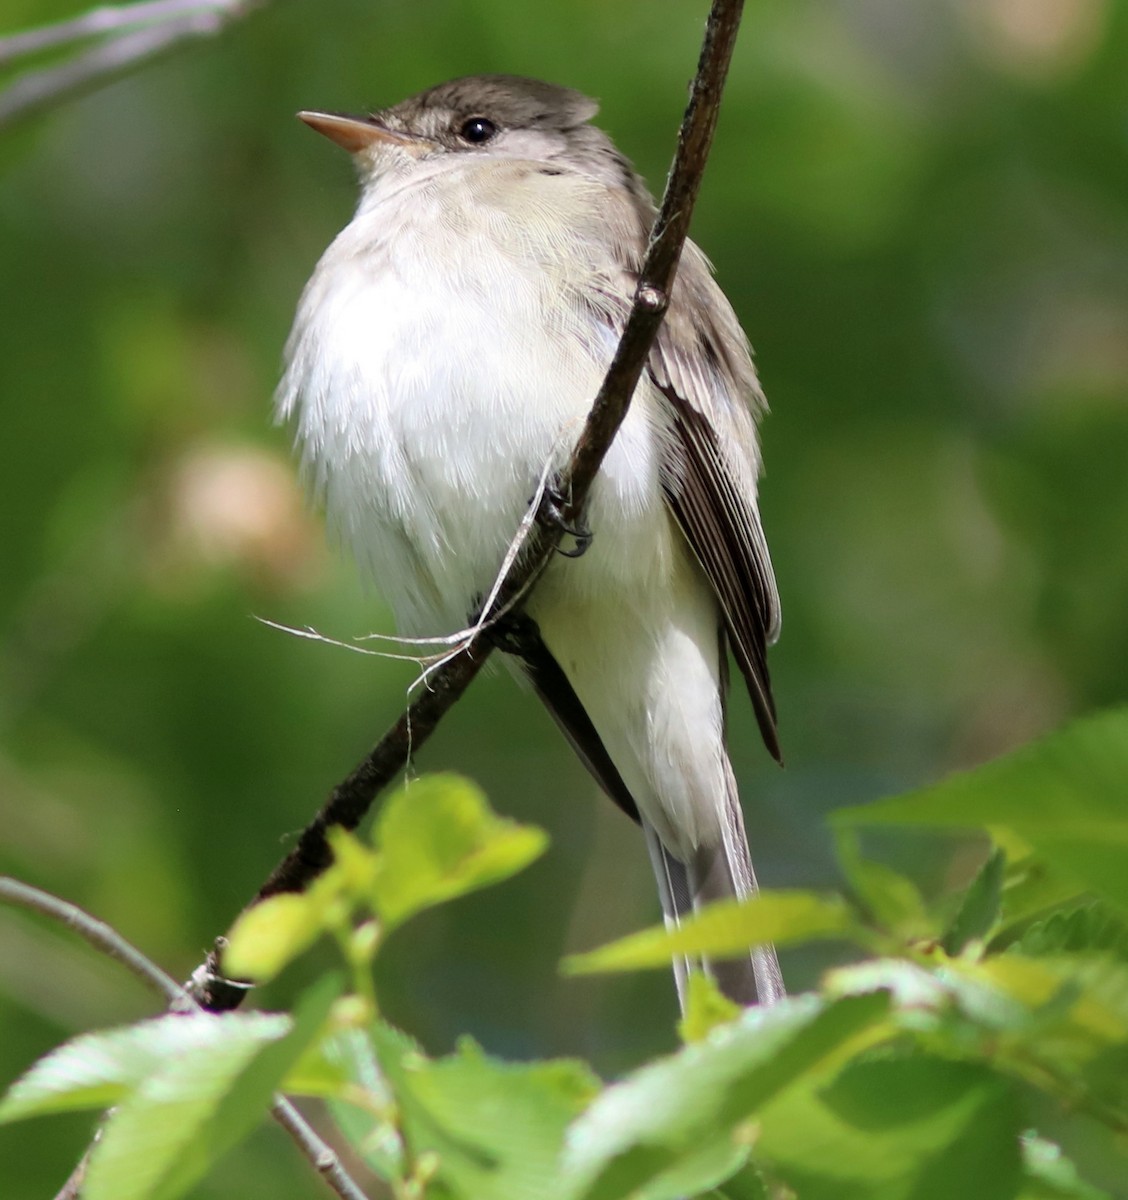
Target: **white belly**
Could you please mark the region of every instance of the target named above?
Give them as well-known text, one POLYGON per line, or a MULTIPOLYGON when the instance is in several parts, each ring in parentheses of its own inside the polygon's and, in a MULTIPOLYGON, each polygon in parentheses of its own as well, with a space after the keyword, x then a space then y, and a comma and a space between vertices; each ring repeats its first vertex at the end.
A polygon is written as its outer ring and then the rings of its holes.
MULTIPOLYGON (((404 253, 405 229, 393 233, 371 213, 358 217, 327 251, 301 303, 279 398, 280 414, 295 417, 306 470, 325 503, 330 522, 394 608, 401 630, 418 636, 446 633, 462 627, 490 588, 546 465, 562 463, 572 449, 614 347, 589 316, 571 311, 544 272, 436 219, 428 221, 425 241, 410 236, 406 244, 427 245, 427 254, 404 253)), ((608 457, 592 500, 590 522, 597 535, 591 550, 569 575, 581 590, 644 586, 649 576, 668 567, 670 533, 659 481, 660 433, 652 424, 657 408, 640 393, 608 457)))

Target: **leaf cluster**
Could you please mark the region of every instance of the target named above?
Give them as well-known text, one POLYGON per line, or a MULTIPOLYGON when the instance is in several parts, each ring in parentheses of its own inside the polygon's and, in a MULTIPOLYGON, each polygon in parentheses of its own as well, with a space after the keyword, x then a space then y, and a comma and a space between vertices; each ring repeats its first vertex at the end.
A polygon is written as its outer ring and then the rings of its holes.
POLYGON ((679 1049, 610 1084, 580 1061, 504 1062, 467 1039, 438 1059, 380 1016, 369 967, 387 938, 419 912, 512 876, 545 850, 543 833, 496 817, 476 787, 452 775, 419 780, 387 801, 369 842, 338 834, 334 865, 307 894, 274 896, 248 913, 232 932, 224 969, 257 982, 272 978, 321 936, 339 943, 350 981, 322 980, 292 1014, 173 1015, 72 1040, 33 1066, 0 1103, 0 1120, 115 1106, 91 1158, 85 1194, 91 1200, 174 1200, 256 1125, 276 1091, 322 1100, 343 1144, 399 1200, 666 1200, 699 1195, 736 1200, 936 1200, 962 1194, 981 1200, 1108 1200, 1128 1175, 1128 810, 1128 712, 1093 717, 997 762, 918 792, 839 812, 834 819, 847 893, 779 892, 711 907, 673 931, 651 929, 565 962, 566 973, 650 969, 686 952, 733 956, 769 939, 785 946, 829 937, 855 948, 857 962, 828 971, 817 989, 765 1010, 737 1010, 702 975, 692 978, 679 1049), (946 897, 927 899, 910 878, 864 855, 866 830, 889 825, 982 831, 986 849, 975 875, 946 897))

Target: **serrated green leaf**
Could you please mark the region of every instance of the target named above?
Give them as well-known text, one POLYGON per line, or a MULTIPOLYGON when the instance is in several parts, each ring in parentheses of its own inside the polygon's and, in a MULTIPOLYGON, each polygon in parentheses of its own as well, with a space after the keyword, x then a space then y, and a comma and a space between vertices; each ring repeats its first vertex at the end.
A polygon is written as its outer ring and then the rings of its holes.
POLYGON ((734 1020, 742 1013, 743 1009, 721 993, 715 981, 700 971, 693 971, 688 976, 684 1012, 678 1026, 679 1035, 684 1043, 701 1041, 717 1026, 734 1020))
POLYGON ((1099 901, 1091 900, 1049 913, 1043 918, 1028 925, 1006 949, 1030 957, 1042 957, 1069 954, 1110 956, 1121 962, 1128 962, 1128 925, 1118 913, 1099 901))
POLYGON ((1013 1200, 1021 1177, 1019 1142, 1021 1109, 1008 1082, 984 1066, 945 1060, 922 1054, 897 1055, 884 1054, 849 1063, 828 1087, 802 1086, 788 1091, 762 1114, 757 1154, 805 1200, 949 1200, 956 1195, 978 1200, 1013 1200))
MULTIPOLYGON (((1002 846, 1007 857, 1007 866, 1001 899, 999 924, 992 940, 992 947, 1002 945, 1013 939, 1028 922, 1070 902, 1076 903, 1086 897, 1085 890, 1076 882, 1064 876, 1030 850, 1017 861, 1013 858, 1011 846, 1024 844, 1017 838, 1004 838, 1010 846, 1002 846)), ((1001 844, 995 836, 1006 831, 994 826, 991 832, 997 844, 1001 844)))
POLYGON ((959 828, 1006 827, 1031 844, 1041 857, 1072 879, 1099 893, 1123 909, 1128 907, 1128 806, 1125 802, 1125 781, 1128 777, 1128 710, 1120 709, 1090 717, 987 765, 953 777, 933 787, 835 813, 836 823, 859 825, 888 824, 959 828))
POLYGON ((783 945, 823 938, 848 938, 857 928, 851 912, 841 899, 803 891, 764 891, 746 900, 721 901, 704 908, 672 930, 660 926, 626 937, 597 950, 565 959, 561 967, 567 975, 667 967, 674 957, 685 954, 722 958, 746 952, 749 947, 769 942, 783 945))
POLYGON ((598 1082, 583 1063, 556 1061, 528 1065, 504 1063, 485 1055, 472 1041, 464 1040, 454 1055, 430 1061, 398 1033, 378 1024, 372 1032, 380 1063, 396 1094, 413 1157, 432 1152, 438 1156, 438 1182, 461 1200, 526 1200, 530 1197, 556 1195, 561 1147, 566 1128, 597 1091, 598 1082))
POLYGON ((954 985, 962 1013, 992 1035, 973 1042, 979 1053, 1069 1106, 1081 1096, 1116 1129, 1128 1125, 1128 969, 1123 964, 1097 958, 1055 958, 1027 959, 1009 952, 979 961, 953 960, 946 973, 954 985))
POLYGON ((0 1121, 8 1122, 36 1115, 107 1107, 115 1104, 171 1060, 196 1057, 217 1045, 230 1046, 232 1055, 255 1052, 268 1042, 284 1037, 291 1025, 288 1017, 271 1014, 239 1014, 221 1018, 203 1014, 166 1015, 128 1027, 79 1036, 46 1055, 12 1086, 0 1105, 0 1121))
POLYGON ((960 907, 943 939, 944 950, 951 955, 959 954, 972 940, 985 940, 995 926, 999 916, 1006 861, 1004 853, 996 849, 988 858, 965 893, 960 907))
POLYGON ((558 1195, 573 1200, 615 1200, 637 1194, 651 1200, 668 1200, 717 1187, 744 1163, 749 1145, 750 1121, 770 1099, 805 1077, 832 1069, 850 1051, 883 1035, 890 1000, 885 993, 875 993, 826 1003, 814 996, 795 997, 767 1009, 749 1009, 739 1021, 718 1028, 710 1037, 646 1067, 605 1090, 569 1130, 558 1195))
POLYGON ((186 1166, 191 1177, 188 1186, 202 1175, 211 1159, 199 1138, 237 1078, 263 1046, 260 1040, 227 1036, 155 1071, 124 1099, 115 1110, 91 1156, 84 1187, 88 1200, 147 1200, 165 1194, 165 1184, 186 1166))
POLYGON ((191 1052, 166 1060, 140 1080, 114 1111, 92 1153, 83 1188, 84 1200, 175 1200, 192 1188, 220 1156, 233 1147, 263 1119, 273 1092, 284 1073, 319 1031, 340 984, 331 979, 320 984, 302 1002, 294 1019, 262 1014, 192 1015, 165 1020, 210 1022, 210 1036, 191 1052))
POLYGON ((451 775, 436 775, 417 780, 388 799, 378 819, 374 836, 381 857, 373 888, 377 910, 390 929, 419 911, 500 881, 523 869, 542 854, 548 839, 541 830, 499 818, 491 811, 482 792, 467 780, 451 775))

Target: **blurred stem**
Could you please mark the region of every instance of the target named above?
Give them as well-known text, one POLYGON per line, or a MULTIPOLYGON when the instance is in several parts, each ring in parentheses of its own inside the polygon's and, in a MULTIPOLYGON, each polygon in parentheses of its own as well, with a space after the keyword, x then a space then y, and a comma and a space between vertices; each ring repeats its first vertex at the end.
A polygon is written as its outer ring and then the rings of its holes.
POLYGON ((60 63, 21 75, 0 94, 0 130, 46 109, 109 82, 144 65, 190 39, 217 35, 232 22, 243 18, 268 0, 156 0, 127 6, 101 6, 73 19, 0 38, 0 64, 72 43, 107 34, 99 44, 60 63))
POLYGON ((192 14, 204 13, 228 7, 228 0, 148 0, 144 2, 120 6, 101 6, 75 17, 0 38, 0 67, 19 57, 34 55, 66 44, 141 25, 153 24, 192 14))
POLYGON ((131 972, 159 994, 174 1008, 183 1010, 197 1007, 187 990, 179 984, 111 927, 72 903, 6 876, 0 876, 0 901, 21 907, 49 917, 77 933, 96 949, 126 966, 131 972))
POLYGON ((372 963, 380 942, 379 926, 371 920, 355 928, 346 921, 333 928, 333 933, 351 971, 354 992, 364 1003, 368 1010, 368 1020, 373 1020, 379 1015, 372 973, 372 963))

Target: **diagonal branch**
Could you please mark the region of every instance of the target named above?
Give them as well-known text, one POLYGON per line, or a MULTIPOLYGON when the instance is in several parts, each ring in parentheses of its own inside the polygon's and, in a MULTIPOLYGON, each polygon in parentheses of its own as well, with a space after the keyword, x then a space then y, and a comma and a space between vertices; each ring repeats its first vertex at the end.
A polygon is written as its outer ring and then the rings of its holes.
POLYGON ((0 64, 99 36, 103 38, 98 44, 60 63, 20 75, 0 93, 0 130, 66 99, 85 92, 136 69, 188 39, 214 35, 262 5, 267 0, 152 0, 122 7, 106 6, 93 9, 79 17, 0 38, 0 64))
MULTIPOLYGON (((613 359, 567 466, 555 483, 558 494, 567 497, 562 521, 536 527, 524 554, 512 565, 495 596, 494 612, 519 605, 552 558, 561 539, 563 526, 576 525, 600 466, 624 418, 666 310, 717 121, 722 92, 742 12, 743 0, 713 0, 697 69, 658 217, 652 230, 634 301, 613 359)), ((355 829, 380 790, 396 777, 472 682, 498 641, 488 633, 471 639, 460 652, 428 676, 427 687, 361 763, 337 787, 291 851, 266 880, 252 904, 275 893, 302 891, 331 861, 325 832, 334 824, 355 829)), ((194 975, 189 988, 205 1007, 218 1011, 238 1006, 247 987, 224 978, 219 966, 223 938, 194 975)))
MULTIPOLYGON (((122 963, 134 974, 163 997, 173 1010, 186 1011, 198 1008, 197 1003, 185 989, 110 926, 75 905, 46 892, 6 876, 0 876, 0 903, 8 903, 56 920, 77 933, 96 949, 122 963)), ((364 1193, 347 1172, 335 1152, 319 1136, 292 1103, 277 1093, 271 1103, 271 1115, 289 1134, 300 1150, 342 1200, 366 1200, 364 1193)), ((92 1144, 54 1200, 79 1200, 92 1144)))

